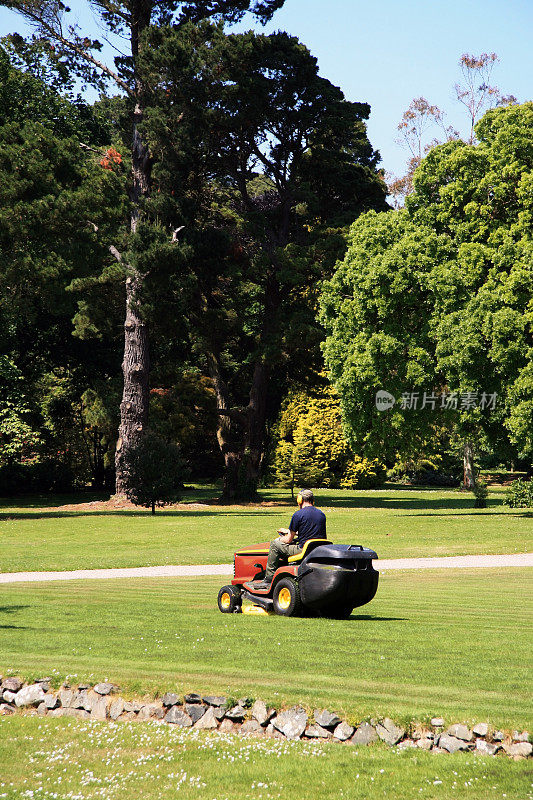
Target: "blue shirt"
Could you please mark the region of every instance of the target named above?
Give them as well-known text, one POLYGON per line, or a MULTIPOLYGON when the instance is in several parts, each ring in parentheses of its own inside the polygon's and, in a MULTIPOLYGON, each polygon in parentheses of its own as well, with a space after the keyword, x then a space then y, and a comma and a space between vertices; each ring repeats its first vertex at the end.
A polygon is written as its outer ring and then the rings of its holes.
POLYGON ((290 530, 298 533, 296 543, 299 547, 303 547, 304 543, 309 539, 318 538, 326 538, 326 516, 321 510, 312 506, 305 506, 295 512, 292 517, 289 527, 290 530))

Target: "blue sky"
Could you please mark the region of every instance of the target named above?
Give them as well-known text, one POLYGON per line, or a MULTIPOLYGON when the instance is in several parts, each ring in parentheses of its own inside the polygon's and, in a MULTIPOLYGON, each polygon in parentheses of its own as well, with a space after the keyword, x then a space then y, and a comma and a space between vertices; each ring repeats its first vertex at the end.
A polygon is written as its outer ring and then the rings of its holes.
MULTIPOLYGON (((372 3, 359 0, 288 0, 264 31, 285 30, 305 43, 318 59, 322 75, 341 87, 348 99, 370 102, 372 110, 368 128, 371 142, 381 153, 383 166, 391 172, 401 175, 407 154, 396 142, 398 120, 413 98, 422 95, 445 111, 450 124, 462 131, 467 129, 466 115, 454 97, 454 85, 460 78, 458 62, 462 53, 496 52, 501 59, 493 74, 493 81, 506 94, 512 93, 522 102, 532 98, 533 52, 533 0, 378 0, 372 3)), ((25 28, 16 14, 0 8, 0 35, 17 30, 24 34, 25 28)), ((69 5, 94 37, 98 31, 84 0, 74 0, 69 5)))

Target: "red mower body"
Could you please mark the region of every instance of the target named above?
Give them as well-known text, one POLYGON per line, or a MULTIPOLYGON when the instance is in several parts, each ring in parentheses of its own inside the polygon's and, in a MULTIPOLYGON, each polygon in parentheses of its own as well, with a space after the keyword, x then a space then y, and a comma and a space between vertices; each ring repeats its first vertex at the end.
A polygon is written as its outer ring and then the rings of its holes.
MULTIPOLYGON (((266 569, 270 543, 267 542, 249 546, 238 551, 234 555, 234 577, 232 581, 232 585, 241 586, 245 583, 252 581, 266 569)), ((295 576, 298 570, 298 565, 280 567, 275 574, 275 579, 278 574, 286 573, 295 576)))

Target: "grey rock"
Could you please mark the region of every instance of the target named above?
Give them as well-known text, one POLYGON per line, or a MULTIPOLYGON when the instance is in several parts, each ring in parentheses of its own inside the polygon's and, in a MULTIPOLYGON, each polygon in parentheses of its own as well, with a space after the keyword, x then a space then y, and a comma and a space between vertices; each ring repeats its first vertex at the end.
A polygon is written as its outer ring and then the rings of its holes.
POLYGON ((165 722, 169 723, 176 724, 182 727, 192 727, 193 722, 190 716, 182 709, 177 706, 172 706, 165 716, 165 722))
POLYGON ((3 679, 1 684, 1 688, 15 693, 19 691, 23 686, 23 682, 20 678, 16 677, 9 677, 3 679))
MULTIPOLYGON (((199 719, 200 720, 196 721, 194 727, 198 729, 216 729, 218 726, 218 722, 216 717, 214 713, 214 708, 211 706, 209 706, 199 719)), ((193 706, 193 708, 197 708, 199 706, 193 706)))
POLYGON ((92 700, 90 713, 92 719, 101 720, 105 720, 107 716, 107 704, 105 699, 106 698, 102 697, 98 700, 92 700))
POLYGON ((90 689, 90 684, 82 683, 81 682, 78 686, 78 690, 81 691, 86 691, 86 690, 90 689))
POLYGON ((505 734, 501 731, 497 731, 492 735, 492 740, 496 742, 503 742, 505 738, 505 734))
POLYGON ((501 744, 494 744, 487 742, 485 739, 479 738, 476 741, 476 752, 486 755, 494 756, 501 748, 501 744))
POLYGON ((165 693, 162 698, 162 702, 163 706, 170 707, 176 705, 181 705, 182 702, 179 696, 175 693, 165 693))
POLYGON ((258 721, 254 719, 250 719, 245 721, 242 725, 240 729, 240 733, 256 737, 259 736, 263 736, 265 732, 264 728, 260 725, 258 721))
POLYGON ((73 717, 79 719, 90 719, 90 713, 83 709, 69 708, 66 708, 57 710, 62 712, 61 716, 73 717))
POLYGON ((204 696, 202 701, 208 705, 218 707, 223 706, 227 703, 227 698, 223 696, 204 696))
POLYGON ((186 704, 185 709, 188 714, 192 720, 193 724, 197 723, 206 712, 206 708, 204 706, 195 704, 186 704))
POLYGON ((351 737, 354 732, 354 727, 343 721, 338 724, 335 728, 333 732, 333 736, 337 739, 341 741, 346 741, 351 737))
POLYGON ((279 714, 273 719, 272 723, 275 728, 282 733, 289 739, 299 739, 304 732, 307 725, 307 714, 304 709, 298 706, 295 706, 290 709, 279 714))
POLYGON ((225 717, 233 721, 242 721, 246 715, 246 711, 241 705, 237 705, 225 712, 225 717))
POLYGON ((4 690, 3 693, 3 700, 8 703, 14 703, 17 693, 9 690, 4 690))
POLYGON ((237 727, 231 720, 227 719, 223 719, 221 724, 219 730, 224 733, 233 733, 236 731, 237 727))
POLYGON ((268 738, 285 739, 285 735, 275 727, 272 721, 268 725, 265 730, 265 736, 268 738))
POLYGON ((47 693, 44 698, 44 702, 48 710, 52 710, 59 706, 60 701, 58 696, 52 693, 47 693))
POLYGON ((15 703, 17 707, 24 707, 37 705, 44 701, 45 694, 40 684, 33 684, 22 689, 18 692, 15 698, 15 703))
POLYGON ((37 714, 40 716, 44 716, 46 715, 48 710, 44 702, 41 702, 37 708, 37 714))
POLYGON ((4 716, 13 714, 14 713, 14 709, 10 706, 5 704, 0 704, 0 716, 4 716))
POLYGON ((513 731, 513 733, 512 737, 515 742, 529 742, 529 733, 528 731, 524 731, 520 733, 519 731, 513 731))
POLYGON ((309 738, 330 738, 332 733, 318 724, 314 724, 305 728, 305 735, 309 738))
POLYGON ((124 712, 129 713, 136 713, 140 711, 143 705, 138 701, 124 701, 124 712))
POLYGON ((528 742, 521 742, 503 746, 508 755, 515 758, 526 758, 532 754, 533 750, 533 746, 528 742))
POLYGON ((138 720, 157 719, 163 719, 165 712, 161 705, 156 702, 151 702, 153 703, 148 703, 141 708, 138 714, 138 720))
POLYGON ((252 717, 262 726, 266 726, 275 714, 275 711, 272 709, 267 709, 265 703, 261 700, 256 700, 251 709, 251 713, 252 717))
POLYGON ((423 737, 416 742, 416 746, 424 750, 428 751, 432 749, 434 743, 433 738, 423 737))
POLYGON ((252 705, 253 699, 248 697, 244 697, 237 700, 237 705, 241 706, 245 708, 249 708, 252 705))
POLYGON ((71 704, 74 697, 74 693, 71 689, 65 688, 61 688, 58 694, 61 706, 64 708, 71 707, 71 704))
POLYGON ((378 740, 378 736, 374 727, 365 721, 357 729, 353 735, 351 740, 354 745, 368 745, 378 740))
POLYGON ((487 723, 478 723, 473 727, 472 732, 477 736, 485 737, 488 733, 489 727, 487 723))
POLYGON ((220 721, 220 720, 224 719, 225 715, 225 708, 223 707, 213 707, 213 713, 216 719, 220 721))
POLYGON ((385 742, 391 746, 395 745, 402 739, 405 734, 405 730, 397 725, 389 718, 385 718, 382 722, 376 725, 376 731, 379 737, 385 742))
POLYGON ((450 726, 446 732, 448 735, 462 740, 467 742, 472 741, 473 737, 472 731, 470 731, 466 725, 460 724, 455 724, 450 726))
POLYGON ((94 686, 94 692, 100 695, 107 695, 111 693, 115 687, 111 683, 103 682, 104 683, 99 683, 94 686))
POLYGON ((131 712, 125 712, 121 714, 117 721, 122 722, 130 722, 135 721, 137 720, 137 716, 135 712, 129 711, 131 712))
POLYGON ((88 702, 88 695, 86 689, 81 691, 76 691, 73 695, 69 707, 76 709, 86 708, 84 707, 88 702))
POLYGON ((118 719, 124 710, 124 702, 121 698, 117 698, 112 702, 110 706, 109 713, 110 719, 114 721, 118 719))
POLYGON ((320 726, 326 728, 333 728, 337 726, 341 721, 338 715, 325 709, 321 710, 314 710, 314 716, 315 722, 320 726))
POLYGON ((460 750, 465 750, 469 749, 466 741, 450 735, 442 733, 439 737, 437 744, 439 749, 443 749, 450 753, 456 752, 460 750))
POLYGON ((195 693, 189 693, 184 696, 184 702, 187 704, 197 704, 201 703, 201 697, 199 694, 195 693))
POLYGON ((431 725, 435 727, 443 727, 445 723, 444 719, 440 717, 435 717, 431 719, 431 725))
POLYGON ((406 739, 400 742, 399 742, 397 746, 398 750, 405 750, 415 748, 417 747, 417 743, 414 740, 410 739, 406 739))
POLYGON ((434 733, 424 728, 418 727, 412 732, 411 738, 415 741, 417 741, 424 738, 428 738, 433 739, 434 737, 434 733))
POLYGON ((447 754, 450 752, 449 751, 443 748, 437 747, 439 746, 434 746, 431 751, 432 754, 447 754))

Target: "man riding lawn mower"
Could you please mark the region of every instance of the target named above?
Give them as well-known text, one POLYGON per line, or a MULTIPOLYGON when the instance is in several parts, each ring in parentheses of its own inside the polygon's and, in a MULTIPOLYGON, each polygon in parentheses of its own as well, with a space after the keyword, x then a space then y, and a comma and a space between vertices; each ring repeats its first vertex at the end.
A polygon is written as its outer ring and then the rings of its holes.
POLYGON ((234 578, 231 585, 222 587, 218 596, 218 607, 224 613, 237 613, 242 611, 242 600, 249 600, 257 610, 271 611, 284 616, 312 615, 336 618, 348 618, 353 609, 371 601, 377 590, 379 574, 373 567, 371 560, 378 557, 374 551, 358 545, 334 545, 326 537, 326 518, 323 512, 314 507, 314 494, 309 490, 302 490, 297 497, 299 508, 293 515, 288 529, 278 529, 279 537, 271 542, 252 546, 234 553, 234 578))

